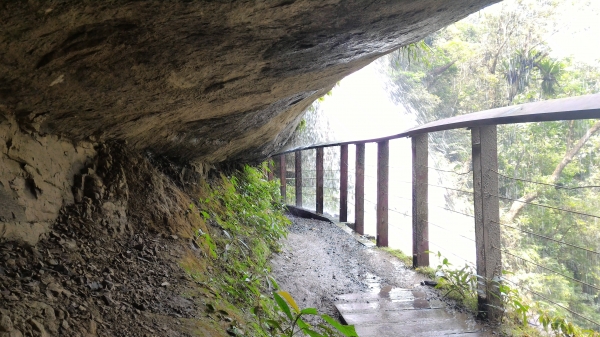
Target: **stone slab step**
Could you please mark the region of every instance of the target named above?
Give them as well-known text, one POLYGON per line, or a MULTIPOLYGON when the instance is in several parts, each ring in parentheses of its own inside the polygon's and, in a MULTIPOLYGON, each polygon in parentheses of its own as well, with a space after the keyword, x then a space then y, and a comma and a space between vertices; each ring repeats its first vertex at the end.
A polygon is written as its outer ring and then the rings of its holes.
POLYGON ((451 314, 442 309, 435 309, 433 310, 414 310, 392 311, 377 311, 353 313, 345 313, 343 317, 347 324, 356 325, 367 325, 385 323, 401 323, 405 324, 418 323, 428 323, 447 320, 461 320, 467 322, 470 318, 463 314, 451 314))
POLYGON ((426 299, 426 294, 424 291, 407 289, 397 288, 390 288, 387 292, 385 288, 380 291, 369 292, 363 293, 358 293, 346 294, 337 296, 338 301, 351 302, 362 301, 375 300, 384 298, 392 300, 412 300, 418 298, 426 299))
POLYGON ((379 291, 348 294, 338 296, 338 300, 334 303, 346 324, 354 325, 359 337, 412 336, 443 336, 466 337, 477 337, 492 336, 482 331, 481 327, 469 316, 464 314, 453 312, 445 309, 445 304, 439 300, 429 299, 426 292, 418 289, 405 289, 386 287, 379 291))
POLYGON ((373 300, 366 302, 338 303, 334 303, 340 313, 364 312, 375 311, 387 311, 410 310, 443 308, 444 306, 443 302, 433 300, 432 302, 425 299, 415 299, 411 301, 389 301, 373 300))
POLYGON ((446 336, 448 335, 457 336, 457 334, 463 334, 466 336, 475 337, 474 333, 480 333, 474 329, 471 329, 463 323, 457 320, 449 320, 448 319, 435 322, 424 323, 414 322, 409 324, 389 323, 370 325, 357 325, 355 326, 358 336, 363 337, 389 337, 420 336, 420 337, 437 336, 446 336))

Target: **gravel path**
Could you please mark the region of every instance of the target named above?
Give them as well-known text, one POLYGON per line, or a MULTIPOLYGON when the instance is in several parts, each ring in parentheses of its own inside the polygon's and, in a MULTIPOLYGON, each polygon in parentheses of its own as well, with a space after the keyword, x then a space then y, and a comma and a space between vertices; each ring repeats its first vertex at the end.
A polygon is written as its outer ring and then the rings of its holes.
POLYGON ((430 293, 433 298, 438 296, 427 287, 421 286, 420 282, 426 278, 405 267, 399 260, 387 253, 378 249, 365 247, 337 225, 326 222, 289 216, 292 223, 288 237, 284 242, 282 251, 272 259, 273 273, 281 289, 290 292, 302 308, 315 307, 321 312, 337 317, 338 313, 333 304, 336 300, 337 295, 377 290, 384 287, 421 288, 430 293))

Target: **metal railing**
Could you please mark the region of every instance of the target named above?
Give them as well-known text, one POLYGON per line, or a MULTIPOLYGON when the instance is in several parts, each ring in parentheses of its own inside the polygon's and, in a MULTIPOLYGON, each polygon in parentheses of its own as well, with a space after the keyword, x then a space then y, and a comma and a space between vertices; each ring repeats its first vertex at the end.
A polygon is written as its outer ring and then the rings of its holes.
MULTIPOLYGON (((500 216, 501 200, 512 202, 524 202, 531 206, 596 219, 600 216, 577 210, 535 202, 519 200, 499 193, 499 178, 508 179, 551 187, 567 191, 600 186, 565 186, 533 181, 518 177, 509 177, 498 170, 498 154, 497 125, 530 122, 600 118, 600 94, 534 103, 485 111, 446 119, 423 125, 390 137, 341 143, 324 144, 286 152, 295 156, 295 165, 292 179, 286 168, 285 153, 278 154, 279 168, 278 176, 281 180, 281 193, 285 201, 292 201, 286 197, 287 180, 294 181, 295 204, 302 207, 303 189, 314 189, 314 193, 303 193, 315 198, 316 213, 324 213, 324 192, 333 186, 338 193, 339 220, 344 223, 348 217, 348 178, 350 166, 348 160, 348 144, 356 145, 354 172, 354 197, 355 231, 364 235, 365 225, 365 204, 370 202, 376 207, 376 242, 378 246, 388 246, 388 215, 392 213, 412 220, 412 254, 414 267, 429 266, 430 245, 443 250, 466 261, 471 260, 429 240, 429 227, 434 227, 462 240, 475 243, 475 265, 477 273, 484 281, 478 284, 478 294, 479 308, 487 313, 488 317, 494 319, 503 314, 498 284, 487 281, 502 279, 503 266, 502 261, 503 255, 523 265, 532 266, 595 291, 600 291, 600 286, 581 280, 517 254, 502 246, 502 231, 513 231, 600 257, 600 252, 523 228, 514 224, 502 222, 500 216), (445 170, 429 166, 429 133, 468 127, 471 132, 471 169, 463 171, 445 170), (412 197, 393 195, 392 197, 411 202, 410 212, 389 206, 390 140, 410 136, 412 148, 412 181, 401 181, 412 185, 412 197), (474 237, 469 237, 441 224, 429 221, 429 208, 437 208, 465 216, 473 221, 474 237), (473 214, 428 202, 429 187, 472 196, 473 214), (429 169, 461 176, 472 176, 472 190, 429 182, 429 169), (339 170, 335 170, 335 178, 324 178, 323 155, 324 147, 339 147, 340 155, 339 170), (376 176, 365 175, 365 147, 367 143, 377 143, 377 155, 376 176), (308 170, 315 173, 303 178, 302 151, 316 149, 315 168, 308 170), (365 178, 374 180, 377 187, 376 200, 372 201, 365 198, 365 178)), ((515 283, 521 289, 554 304, 599 327, 600 323, 568 308, 525 286, 515 283)))

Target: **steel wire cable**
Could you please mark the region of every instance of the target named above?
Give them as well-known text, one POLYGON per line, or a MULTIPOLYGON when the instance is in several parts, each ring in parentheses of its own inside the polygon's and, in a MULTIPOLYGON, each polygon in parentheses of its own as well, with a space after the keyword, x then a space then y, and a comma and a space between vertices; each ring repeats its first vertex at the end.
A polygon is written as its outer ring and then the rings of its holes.
MULTIPOLYGON (((445 208, 445 207, 433 204, 426 203, 434 207, 440 208, 448 211, 463 215, 469 217, 474 218, 474 216, 447 208, 445 208)), ((372 204, 374 204, 376 205, 377 203, 367 199, 363 199, 366 201, 372 204)), ((411 201, 413 200, 408 198, 396 196, 397 197, 403 199, 411 200, 411 201)))
POLYGON ((470 173, 474 171, 471 169, 465 172, 458 172, 451 170, 445 170, 437 168, 424 165, 419 165, 417 166, 425 167, 429 169, 433 169, 433 170, 441 172, 452 173, 458 175, 465 175, 470 173))
POLYGON ((471 264, 472 265, 476 265, 469 259, 467 259, 452 252, 447 248, 440 246, 434 243, 429 240, 423 240, 429 242, 431 245, 439 248, 443 251, 452 255, 459 258, 464 261, 471 264))
POLYGON ((470 194, 474 193, 473 189, 472 191, 463 190, 450 187, 439 185, 431 184, 427 184, 427 185, 435 187, 442 188, 446 189, 460 192, 468 194, 470 194))
POLYGON ((508 250, 504 249, 500 249, 502 252, 512 256, 526 262, 531 264, 548 271, 563 277, 577 283, 588 286, 597 290, 600 290, 600 287, 584 282, 563 274, 552 269, 543 266, 539 264, 511 253, 508 250))
POLYGON ((396 228, 400 230, 406 230, 406 228, 404 228, 399 225, 394 223, 395 224, 390 224, 390 226, 396 228))
POLYGON ((522 203, 527 204, 533 205, 546 208, 557 210, 570 213, 586 216, 600 219, 600 216, 590 214, 577 211, 574 211, 557 207, 546 205, 536 203, 528 202, 521 200, 492 194, 488 193, 486 193, 487 195, 500 198, 502 199, 514 201, 522 203))
POLYGON ((388 208, 388 210, 393 212, 397 213, 406 217, 412 218, 412 215, 407 214, 409 213, 404 213, 398 210, 390 208, 388 208))
POLYGON ((390 195, 390 199, 400 199, 412 201, 414 199, 410 198, 409 198, 397 195, 392 195, 391 197, 390 195))
POLYGON ((503 281, 507 281, 515 286, 525 290, 535 295, 540 297, 556 306, 557 306, 579 317, 600 327, 600 323, 597 322, 591 319, 564 306, 551 300, 543 295, 524 286, 520 285, 505 278, 503 278, 503 281))
POLYGON ((493 222, 509 228, 510 228, 526 233, 545 239, 551 241, 561 244, 562 244, 575 248, 579 249, 595 254, 600 255, 600 252, 599 252, 589 249, 575 245, 568 243, 564 241, 557 240, 546 236, 529 231, 516 227, 491 220, 491 222, 493 222))
POLYGON ((457 211, 451 209, 445 208, 445 207, 433 204, 434 205, 427 203, 430 205, 436 207, 452 212, 463 215, 469 217, 474 218, 474 215, 471 215, 457 211))
POLYGON ((427 221, 425 221, 429 224, 451 233, 451 234, 462 237, 470 241, 475 242, 475 240, 471 238, 464 236, 460 234, 456 233, 453 231, 449 229, 431 222, 427 221))
POLYGON ((510 177, 501 173, 498 172, 492 169, 489 170, 499 175, 508 179, 526 182, 542 185, 554 187, 557 189, 572 190, 590 188, 600 188, 600 185, 577 186, 573 187, 568 187, 563 185, 547 183, 529 180, 521 178, 510 177))

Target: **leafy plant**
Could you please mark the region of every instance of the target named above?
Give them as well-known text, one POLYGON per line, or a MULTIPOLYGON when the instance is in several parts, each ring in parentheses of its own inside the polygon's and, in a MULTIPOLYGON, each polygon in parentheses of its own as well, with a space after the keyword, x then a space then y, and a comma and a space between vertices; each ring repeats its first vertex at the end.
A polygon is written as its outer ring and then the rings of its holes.
MULTIPOLYGON (((529 327, 530 320, 536 320, 543 326, 545 330, 557 336, 572 337, 599 337, 600 333, 595 331, 582 329, 562 316, 543 308, 544 304, 538 302, 533 303, 525 297, 521 295, 519 291, 501 277, 500 282, 491 281, 497 283, 502 301, 504 310, 503 322, 505 323, 504 330, 514 328, 509 335, 528 336, 537 332, 529 327), (513 327, 512 323, 517 323, 519 327, 513 327)), ((468 265, 460 269, 452 269, 452 264, 437 251, 437 256, 442 262, 436 269, 437 283, 436 288, 446 291, 445 296, 455 295, 454 299, 461 299, 466 307, 471 309, 476 308, 476 289, 478 277, 473 267, 468 265)), ((509 274, 505 270, 502 274, 509 274)))
POLYGON ((445 291, 443 297, 450 297, 462 301, 465 306, 472 311, 476 311, 476 296, 477 276, 475 272, 474 267, 467 264, 460 269, 455 269, 446 257, 442 257, 441 252, 437 252, 437 257, 442 261, 440 265, 437 266, 435 274, 437 278, 437 283, 436 288, 445 291))
POLYGON ((405 254, 405 253, 398 249, 394 249, 387 247, 380 248, 389 253, 399 259, 404 265, 408 267, 412 267, 413 263, 413 259, 412 256, 409 256, 405 254))
POLYGON ((264 295, 270 293, 277 284, 270 274, 269 259, 271 252, 279 250, 279 240, 286 236, 289 223, 280 200, 278 181, 268 181, 266 174, 268 169, 266 165, 258 167, 245 166, 229 175, 223 175, 201 186, 197 203, 190 205, 189 210, 203 226, 197 230, 193 237, 196 244, 209 259, 188 258, 181 262, 182 266, 203 289, 201 292, 207 294, 212 299, 201 302, 206 306, 206 314, 227 316, 227 312, 231 318, 227 332, 234 335, 271 336, 256 320, 255 316, 249 313, 258 301, 267 312, 275 313, 278 307, 272 298, 264 295))
MULTIPOLYGON (((356 337, 358 336, 353 326, 341 324, 331 317, 325 314, 319 314, 316 308, 310 308, 300 309, 296 302, 288 292, 282 291, 273 292, 274 299, 280 312, 270 319, 261 320, 261 324, 274 336, 283 337, 291 337, 300 331, 311 337, 323 337, 343 335, 349 337, 356 337), (301 318, 307 316, 313 316, 320 317, 323 322, 314 327, 307 323, 301 318)), ((265 312, 258 307, 253 310, 260 320, 261 314, 265 312)))

